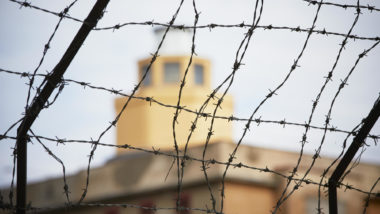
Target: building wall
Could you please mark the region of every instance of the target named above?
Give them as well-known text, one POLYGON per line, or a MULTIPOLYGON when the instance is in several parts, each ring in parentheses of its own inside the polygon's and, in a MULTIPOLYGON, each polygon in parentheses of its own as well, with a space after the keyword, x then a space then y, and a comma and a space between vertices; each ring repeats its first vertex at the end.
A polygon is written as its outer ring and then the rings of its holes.
POLYGON ((227 182, 225 186, 226 191, 225 192, 227 197, 225 199, 225 207, 224 209, 226 214, 237 214, 268 213, 272 209, 275 198, 274 189, 269 187, 259 185, 243 183, 235 182, 227 182))
MULTIPOLYGON (((158 207, 175 207, 177 180, 177 171, 175 165, 169 173, 173 158, 171 157, 142 152, 122 154, 103 166, 92 169, 90 175, 90 183, 85 202, 90 203, 126 203, 138 205, 143 205, 147 202, 152 202, 158 207)), ((284 189, 287 179, 268 172, 230 166, 226 177, 224 210, 226 214, 233 213, 267 213, 272 210, 284 189)), ((267 167, 272 170, 288 175, 298 155, 297 153, 292 153, 247 146, 240 146, 235 163, 241 162, 249 166, 261 168, 267 167)), ((186 164, 183 183, 183 190, 190 198, 189 207, 207 209, 211 209, 210 196, 200 162, 188 160, 186 164)), ((66 201, 63 192, 63 178, 56 178, 28 185, 28 202, 37 207, 51 207, 64 206, 66 201)), ((301 214, 316 213, 316 203, 318 199, 318 185, 302 183, 299 189, 285 201, 278 214, 301 214)), ((345 179, 343 183, 368 191, 379 177, 379 166, 367 164, 359 164, 345 179)), ((364 202, 368 195, 355 190, 342 188, 338 190, 339 213, 350 214, 362 213, 364 202)), ((220 202, 221 179, 226 166, 218 164, 208 164, 207 174, 212 185, 212 190, 217 202, 217 209, 220 209, 220 202)), ((236 145, 229 143, 215 143, 209 145, 205 159, 213 158, 218 161, 225 162, 236 145)), ((73 203, 77 202, 82 193, 86 179, 86 171, 82 171, 74 175, 68 176, 70 198, 73 203)), ((129 208, 86 207, 82 209, 66 210, 59 210, 55 213, 96 213, 115 214, 112 209, 125 213, 140 214, 139 209, 129 208)), ((306 178, 319 182, 321 173, 330 163, 332 159, 318 159, 318 161, 306 178)), ((306 154, 296 177, 301 178, 306 171, 311 157, 306 154)), ((380 204, 379 200, 372 199, 366 213, 380 213, 380 204)), ((200 159, 202 158, 203 146, 189 148, 188 155, 200 159)), ((327 212, 326 188, 321 188, 323 212, 327 212)), ((378 185, 373 189, 374 193, 380 192, 380 186, 378 185)), ((293 189, 295 183, 291 182, 287 193, 293 189)), ((157 213, 174 213, 166 210, 157 213)), ((7 196, 7 191, 2 191, 3 196, 7 196)), ((161 151, 170 153, 169 149, 161 151)), ((197 214, 203 212, 197 211, 192 211, 197 214)), ((323 179, 322 184, 327 181, 323 179)))
POLYGON ((371 199, 368 207, 366 211, 367 211, 367 214, 376 214, 380 213, 380 199, 372 199, 372 201, 371 199))
MULTIPOLYGON (((127 197, 117 197, 103 201, 103 203, 114 204, 129 204, 133 206, 129 207, 113 207, 109 206, 105 207, 102 206, 96 207, 74 208, 69 211, 65 210, 60 210, 50 211, 47 213, 62 214, 64 213, 77 214, 146 214, 154 213, 159 214, 177 214, 181 212, 177 212, 175 208, 176 206, 177 193, 175 188, 169 188, 142 194, 139 194, 127 197), (140 208, 140 206, 145 207, 159 208, 153 212, 153 210, 149 211, 145 209, 140 208)), ((188 202, 186 207, 191 208, 195 208, 207 210, 207 209, 212 207, 210 199, 210 195, 207 187, 204 183, 190 187, 183 188, 182 198, 187 198, 188 202)), ((211 183, 211 189, 215 194, 220 187, 220 183, 211 183)), ((193 210, 188 212, 182 212, 184 214, 200 214, 206 212, 202 211, 193 210)), ((214 194, 218 202, 220 199, 220 195, 214 194)), ((218 203, 217 209, 220 208, 218 203)))
MULTIPOLYGON (((129 103, 127 108, 120 118, 117 124, 117 143, 120 145, 127 144, 138 147, 149 148, 171 149, 174 145, 173 134, 173 119, 176 109, 168 107, 164 107, 153 102, 149 102, 139 99, 132 99, 129 103)), ((180 82, 188 65, 189 56, 161 56, 155 61, 150 70, 152 77, 149 85, 142 84, 135 96, 142 97, 151 97, 166 105, 177 106, 180 82), (168 83, 164 82, 164 64, 173 62, 180 63, 180 81, 173 83, 168 83)), ((188 71, 186 82, 182 92, 180 105, 194 111, 198 111, 211 93, 210 80, 210 62, 205 59, 194 57, 192 65, 188 71), (202 85, 195 84, 194 75, 194 65, 203 65, 204 81, 202 85)), ((184 147, 187 141, 190 130, 196 115, 181 109, 176 125, 176 135, 177 143, 180 147, 184 147)), ((216 119, 213 126, 213 135, 210 142, 232 142, 232 123, 226 120, 216 119)), ((189 143, 190 146, 203 145, 207 137, 211 122, 211 118, 206 119, 201 117, 198 121, 189 143)), ((233 112, 233 101, 231 95, 226 95, 221 106, 218 110, 217 115, 221 116, 230 117, 233 112)), ((215 99, 211 99, 204 111, 211 116, 213 112, 217 101, 216 97, 220 98, 223 95, 216 93, 215 99)), ((115 104, 116 113, 119 113, 129 98, 117 98, 115 104)), ((147 58, 139 62, 139 78, 142 78, 143 69, 145 65, 149 64, 151 59, 147 58)), ((131 150, 118 149, 118 154, 131 150)))

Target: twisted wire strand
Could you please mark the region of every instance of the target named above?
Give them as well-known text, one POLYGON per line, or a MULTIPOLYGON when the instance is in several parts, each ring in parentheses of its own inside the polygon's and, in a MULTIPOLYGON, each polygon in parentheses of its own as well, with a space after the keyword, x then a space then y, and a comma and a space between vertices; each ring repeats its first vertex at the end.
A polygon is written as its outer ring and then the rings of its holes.
MULTIPOLYGON (((64 187, 63 187, 67 202, 64 208, 98 207, 111 207, 136 208, 156 211, 160 210, 191 211, 199 211, 207 213, 224 213, 225 185, 228 171, 231 167, 249 169, 253 171, 268 173, 286 180, 286 185, 272 212, 276 213, 284 202, 297 190, 303 185, 318 185, 318 213, 322 213, 321 204, 321 191, 328 185, 323 183, 329 170, 344 153, 348 139, 356 134, 362 123, 360 123, 350 131, 340 129, 331 125, 332 110, 338 96, 361 59, 377 46, 380 42, 380 37, 369 37, 353 35, 352 31, 358 20, 362 10, 376 12, 380 10, 373 6, 360 5, 359 0, 356 5, 350 5, 311 0, 302 0, 312 5, 316 5, 317 9, 311 28, 306 28, 285 26, 259 25, 264 6, 264 0, 256 0, 253 12, 253 19, 251 24, 240 23, 227 25, 211 23, 198 26, 199 14, 195 0, 191 1, 194 12, 194 25, 180 25, 174 24, 185 0, 181 0, 169 23, 163 23, 151 21, 139 22, 127 22, 107 27, 100 27, 92 29, 97 31, 110 30, 117 30, 121 28, 135 25, 140 26, 159 26, 164 27, 165 31, 158 46, 141 78, 130 94, 124 93, 120 90, 94 85, 90 83, 71 79, 62 79, 55 96, 43 108, 48 108, 54 104, 66 85, 70 83, 100 91, 122 96, 128 98, 121 110, 110 124, 101 132, 96 140, 69 140, 62 138, 51 138, 37 135, 30 129, 29 141, 36 140, 52 158, 56 160, 62 167, 64 187), (91 163, 98 146, 114 147, 119 149, 132 150, 170 157, 173 161, 168 174, 175 163, 177 178, 177 195, 175 207, 149 207, 123 203, 118 204, 104 203, 84 203, 90 181, 91 163), (257 29, 264 30, 286 30, 297 33, 307 33, 306 39, 298 56, 293 62, 289 71, 281 83, 267 94, 255 108, 249 118, 240 118, 232 115, 228 117, 217 114, 226 96, 232 85, 241 65, 254 33, 257 29), (313 102, 308 121, 303 123, 280 120, 272 120, 255 118, 257 112, 269 99, 273 98, 288 81, 298 66, 298 63, 306 49, 312 35, 332 35, 344 38, 333 65, 313 102), (226 77, 208 96, 199 108, 194 110, 182 105, 182 92, 185 87, 188 74, 192 64, 196 46, 195 42, 198 30, 203 29, 213 30, 217 28, 238 28, 247 30, 236 51, 232 71, 226 77), (174 150, 169 152, 158 149, 147 149, 126 144, 122 145, 115 145, 100 142, 103 137, 119 120, 122 114, 126 115, 128 104, 133 99, 137 99, 175 110, 172 122, 172 130, 174 150), (267 168, 259 167, 233 161, 237 158, 236 154, 252 123, 259 125, 262 123, 279 125, 300 127, 305 129, 301 142, 301 147, 296 165, 290 175, 267 168), (170 105, 150 97, 140 97, 135 94, 150 71, 151 66, 159 56, 160 49, 170 29, 188 29, 192 30, 191 52, 188 63, 178 89, 178 97, 176 105, 170 105), (56 142, 57 144, 72 143, 84 143, 92 145, 88 160, 85 186, 78 202, 73 204, 70 199, 70 194, 66 179, 66 170, 64 162, 45 145, 42 141, 56 142), (361 40, 374 41, 373 45, 368 49, 360 53, 353 66, 339 86, 337 91, 330 104, 324 125, 320 126, 312 125, 314 113, 327 85, 332 79, 336 67, 347 42, 361 40), (198 208, 184 207, 181 202, 184 174, 187 161, 195 161, 199 163, 210 194, 211 208, 198 208), (209 144, 214 133, 214 122, 218 119, 229 121, 245 122, 245 126, 236 145, 226 161, 215 160, 214 158, 206 159, 209 144), (347 34, 317 29, 315 25, 322 5, 346 9, 356 9, 357 14, 347 34), (320 154, 327 132, 333 132, 347 134, 342 144, 342 151, 323 172, 318 182, 307 178, 320 154), (310 165, 302 176, 297 175, 307 141, 308 132, 312 129, 323 131, 323 136, 310 165), (197 123, 200 118, 210 119, 208 131, 203 148, 201 158, 196 158, 188 155, 188 147, 192 136, 197 127, 197 123), (195 116, 190 127, 183 152, 179 150, 179 140, 177 136, 177 120, 182 111, 191 113, 195 116), (220 210, 217 210, 216 196, 213 191, 207 170, 214 165, 220 165, 225 167, 221 176, 220 203, 220 210), (211 101, 214 106, 212 112, 205 112, 211 101), (291 183, 295 186, 288 192, 291 183), (224 88, 221 95, 216 95, 224 88)), ((28 106, 36 77, 43 77, 46 79, 35 89, 37 96, 49 75, 37 73, 44 61, 54 37, 63 19, 68 19, 80 23, 89 24, 68 14, 69 10, 78 0, 75 0, 60 12, 56 12, 34 5, 28 1, 8 0, 23 7, 36 10, 59 17, 58 22, 44 47, 43 53, 38 64, 31 73, 13 71, 0 68, 0 73, 7 73, 29 79, 25 110, 28 106)), ((380 179, 379 177, 368 191, 342 182, 360 162, 361 157, 365 150, 364 146, 362 151, 343 176, 339 182, 339 187, 365 194, 367 198, 363 211, 365 213, 371 197, 380 197, 373 191, 380 179)), ((9 195, 9 204, 5 203, 0 192, 0 204, 1 208, 13 210, 13 191, 17 148, 13 147, 13 165, 11 185, 9 195)), ((24 119, 22 118, 10 126, 0 137, 0 141, 6 139, 15 140, 16 138, 7 134, 24 119)), ((49 209, 62 209, 63 207, 35 207, 29 206, 26 210, 39 211, 49 209)), ((375 145, 380 137, 378 133, 367 135, 373 140, 375 145)))
MULTIPOLYGON (((221 161, 213 158, 202 160, 202 158, 198 158, 190 155, 179 155, 180 158, 184 158, 187 160, 199 162, 199 163, 206 162, 206 165, 222 165, 226 166, 229 165, 235 168, 243 168, 271 174, 279 176, 285 179, 289 179, 290 177, 284 173, 271 169, 268 167, 256 167, 243 162, 235 163, 230 163, 227 161, 221 161)), ((127 144, 118 145, 107 143, 98 142, 99 146, 109 147, 128 150, 138 151, 155 155, 161 156, 165 156, 173 159, 177 157, 174 153, 170 151, 166 151, 160 148, 155 148, 149 149, 135 146, 127 144)), ((69 139, 59 138, 60 137, 53 138, 37 135, 35 136, 29 135, 26 137, 30 138, 39 137, 37 138, 56 143, 57 145, 74 144, 72 143, 85 144, 93 144, 94 140, 69 139)), ((369 192, 351 185, 339 182, 338 184, 348 190, 354 190, 360 193, 368 194, 369 192)), ((315 185, 320 186, 319 182, 308 179, 303 180, 299 178, 293 177, 292 180, 301 182, 308 185, 315 185)), ((17 140, 16 137, 10 136, 0 136, 7 139, 17 140)), ((376 197, 380 197, 380 196, 375 193, 372 193, 371 196, 376 197)), ((322 184, 323 187, 327 187, 327 184, 322 184)))
MULTIPOLYGON (((167 104, 162 102, 158 100, 153 97, 149 97, 137 96, 124 93, 120 89, 108 88, 101 86, 96 86, 91 84, 87 82, 70 79, 62 79, 62 82, 66 85, 73 83, 82 87, 85 88, 87 87, 91 89, 107 92, 111 94, 118 95, 124 97, 132 97, 132 99, 136 99, 150 103, 154 103, 163 107, 176 109, 177 107, 182 111, 194 114, 200 117, 206 118, 210 118, 213 116, 209 113, 205 113, 204 111, 199 111, 187 108, 186 106, 179 106, 167 104)), ((228 117, 226 116, 215 115, 215 118, 229 121, 246 122, 256 123, 257 125, 264 124, 276 124, 285 128, 288 126, 295 126, 318 130, 325 130, 325 127, 308 124, 307 122, 302 123, 298 122, 287 121, 286 119, 280 120, 276 120, 262 119, 262 117, 254 118, 251 119, 247 118, 243 118, 236 116, 232 115, 228 117)), ((332 125, 329 128, 328 126, 327 131, 331 132, 335 132, 339 133, 356 135, 357 133, 353 131, 344 130, 332 125)), ((0 72, 21 76, 19 77, 23 78, 33 75, 26 72, 20 72, 8 70, 0 68, 0 72)), ((368 137, 372 139, 376 142, 380 138, 380 134, 369 134, 368 137)), ((16 126, 20 119, 16 124, 12 124, 9 128, 4 135, 16 126)), ((46 77, 48 74, 36 74, 36 77, 46 77)), ((208 96, 215 96, 216 91, 214 91, 208 96)))
MULTIPOLYGON (((339 61, 342 52, 344 48, 347 43, 347 38, 351 33, 357 22, 359 18, 360 12, 359 7, 357 10, 357 14, 346 36, 341 45, 334 63, 325 80, 320 90, 313 103, 311 112, 309 117, 308 124, 310 124, 313 118, 314 113, 320 99, 328 83, 328 82, 332 80, 333 73, 339 61)), ((302 178, 305 178, 309 174, 315 163, 320 154, 326 136, 326 132, 325 130, 321 141, 313 157, 312 162, 302 178)), ((309 129, 306 128, 301 141, 301 151, 296 165, 291 175, 295 175, 302 160, 304 147, 307 142, 307 137, 309 129)), ((299 189, 299 184, 296 184, 290 192, 286 195, 287 190, 289 186, 290 182, 288 181, 278 202, 276 203, 280 204, 284 202, 288 198, 297 190, 299 189)), ((330 122, 330 117, 331 113, 326 117, 325 124, 325 129, 327 128, 330 122)), ((320 210, 320 199, 318 202, 318 210, 320 210)), ((331 103, 330 110, 331 110, 334 103, 331 103)), ((359 6, 359 0, 357 2, 359 6)), ((323 4, 319 4, 320 7, 323 4)))
POLYGON ((108 125, 104 131, 102 131, 98 138, 98 140, 93 143, 93 148, 90 153, 88 161, 86 180, 86 184, 81 197, 79 201, 78 200, 78 204, 82 203, 87 193, 89 183, 90 179, 90 170, 91 162, 92 160, 98 144, 101 139, 112 127, 116 126, 117 123, 121 116, 124 112, 132 99, 132 97, 137 91, 146 77, 153 63, 154 63, 158 56, 158 54, 163 43, 170 28, 174 23, 181 8, 183 4, 184 0, 182 0, 179 5, 177 9, 169 23, 169 25, 166 29, 162 38, 156 50, 156 51, 152 57, 151 61, 147 67, 147 68, 141 79, 137 85, 134 88, 131 94, 131 95, 124 104, 120 111, 117 115, 115 119, 108 125))

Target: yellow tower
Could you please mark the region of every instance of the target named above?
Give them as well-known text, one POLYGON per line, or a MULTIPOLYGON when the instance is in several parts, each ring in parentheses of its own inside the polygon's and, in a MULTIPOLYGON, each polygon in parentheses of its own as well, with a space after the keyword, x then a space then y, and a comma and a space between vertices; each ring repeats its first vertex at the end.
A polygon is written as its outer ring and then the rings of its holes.
MULTIPOLYGON (((117 144, 122 145, 127 144, 141 148, 170 149, 174 148, 173 130, 172 126, 175 108, 161 106, 155 103, 133 98, 117 124, 117 144)), ((135 96, 142 97, 152 97, 163 104, 176 106, 179 95, 180 84, 183 77, 190 58, 189 53, 191 46, 191 34, 189 31, 177 30, 171 30, 167 35, 165 42, 161 49, 160 54, 152 66, 138 91, 136 92, 135 96)), ((210 65, 209 60, 197 57, 193 57, 193 61, 186 78, 186 83, 181 96, 181 105, 188 109, 195 111, 199 110, 208 96, 212 92, 210 82, 211 82, 210 65)), ((196 118, 196 114, 183 110, 179 114, 176 125, 176 136, 177 142, 180 148, 186 144, 193 122, 196 118)), ((213 127, 213 134, 211 138, 210 143, 218 141, 232 142, 232 124, 227 120, 219 119, 215 119, 213 127)), ((189 142, 189 146, 200 145, 204 145, 210 128, 211 118, 206 118, 199 118, 194 131, 189 142)), ((223 100, 221 107, 216 115, 228 117, 232 115, 233 109, 233 104, 232 97, 228 95, 223 100)), ((138 63, 138 78, 140 80, 151 60, 151 57, 140 60, 138 63)), ((118 114, 127 100, 127 98, 116 98, 115 105, 118 114)), ((217 99, 213 99, 209 103, 204 112, 212 115, 217 99)), ((158 28, 155 32, 158 39, 162 38, 164 28, 158 28)), ((118 153, 119 154, 127 150, 119 148, 118 153)), ((214 97, 221 97, 220 93, 214 97)))

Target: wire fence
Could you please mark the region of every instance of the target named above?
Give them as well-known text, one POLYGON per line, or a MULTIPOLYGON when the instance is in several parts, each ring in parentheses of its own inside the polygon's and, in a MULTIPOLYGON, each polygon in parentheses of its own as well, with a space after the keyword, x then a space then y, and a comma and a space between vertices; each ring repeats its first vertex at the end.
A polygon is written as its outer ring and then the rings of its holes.
MULTIPOLYGON (((184 0, 178 1, 175 11, 167 23, 153 21, 127 22, 106 26, 98 26, 97 21, 108 15, 103 8, 98 10, 102 12, 94 20, 77 18, 70 15, 70 10, 74 9, 79 0, 73 1, 59 12, 44 8, 33 2, 13 0, 8 1, 24 9, 30 9, 35 13, 45 13, 58 17, 58 22, 45 45, 38 65, 30 72, 7 69, 5 65, 0 65, 0 74, 17 76, 27 80, 28 87, 23 116, 8 127, 0 136, 0 141, 9 141, 14 143, 12 177, 10 181, 8 200, 4 200, 4 195, 0 196, 1 209, 21 213, 27 211, 43 211, 51 209, 71 209, 85 207, 115 207, 144 209, 153 211, 164 210, 180 211, 184 210, 199 211, 207 213, 224 213, 226 194, 226 178, 230 168, 242 168, 278 176, 286 183, 273 206, 272 213, 278 213, 288 199, 305 185, 312 185, 318 187, 318 202, 316 213, 323 213, 322 204, 323 192, 332 187, 325 180, 346 153, 348 145, 351 144, 352 138, 358 136, 370 119, 374 123, 364 135, 367 140, 371 139, 374 143, 359 142, 361 147, 370 149, 376 146, 380 136, 379 129, 369 133, 380 114, 378 112, 374 119, 367 118, 356 122, 357 125, 348 130, 331 125, 333 112, 339 97, 357 71, 360 63, 377 50, 380 39, 378 35, 362 35, 355 30, 360 24, 361 17, 371 13, 376 13, 380 11, 376 6, 362 5, 359 0, 354 4, 343 4, 331 2, 304 0, 305 6, 314 7, 315 12, 312 21, 307 28, 266 24, 261 23, 266 13, 264 0, 253 1, 251 20, 235 24, 220 24, 214 23, 198 24, 203 15, 197 6, 198 1, 191 0, 192 25, 176 24, 177 18, 184 6, 184 0), (165 31, 156 49, 151 56, 151 61, 130 94, 122 90, 97 85, 86 80, 64 78, 63 75, 71 61, 67 62, 67 56, 51 71, 45 74, 40 71, 51 48, 51 44, 65 20, 69 20, 88 28, 88 34, 92 31, 117 31, 134 26, 149 27, 163 26, 165 31), (91 180, 91 168, 95 153, 103 147, 140 151, 146 153, 173 158, 177 176, 176 201, 175 207, 151 207, 125 203, 89 203, 85 202, 91 180), (268 33, 275 31, 286 31, 293 34, 302 34, 305 38, 300 42, 302 46, 281 81, 266 93, 247 117, 231 116, 221 116, 220 109, 226 96, 233 86, 237 87, 235 82, 246 59, 246 55, 255 40, 257 30, 264 30, 268 33), (88 140, 46 136, 33 132, 31 126, 41 111, 52 107, 67 87, 72 84, 91 89, 99 93, 109 93, 127 98, 121 109, 116 116, 98 135, 95 139, 88 140), (280 96, 281 90, 291 84, 291 79, 308 49, 311 38, 315 35, 340 38, 341 42, 332 64, 328 71, 320 71, 325 73, 325 78, 315 94, 306 122, 300 122, 283 119, 276 120, 264 119, 258 114, 270 100, 280 96), (211 31, 216 29, 234 30, 238 29, 243 30, 242 38, 234 52, 233 67, 220 83, 210 93, 198 109, 192 109, 182 104, 182 97, 197 48, 197 37, 201 29, 211 31), (133 99, 156 104, 164 108, 173 109, 175 113, 172 118, 173 152, 164 151, 159 148, 149 149, 128 144, 120 145, 104 142, 104 137, 119 121, 120 117, 128 112, 128 106, 133 99), (25 202, 25 192, 17 192, 17 204, 14 203, 15 180, 17 174, 17 187, 21 186, 20 165, 22 156, 21 145, 35 146, 28 142, 39 143, 49 155, 62 166, 63 187, 66 203, 60 207, 42 207, 28 206, 25 202), (237 161, 237 153, 254 123, 287 128, 298 127, 303 129, 297 161, 289 173, 266 167, 260 167, 237 161), (192 33, 192 37, 188 64, 178 87, 178 97, 175 105, 163 102, 152 97, 136 96, 136 92, 140 89, 152 66, 160 56, 160 51, 170 29, 189 29, 192 33), (78 201, 73 201, 70 196, 70 189, 66 177, 66 164, 50 149, 49 142, 61 145, 70 144, 91 144, 91 150, 88 156, 85 185, 78 201), (183 207, 180 200, 183 190, 183 183, 187 161, 199 162, 209 193, 211 207, 183 207), (243 124, 243 130, 237 138, 235 148, 231 151, 228 160, 209 159, 206 155, 215 130, 215 120, 233 121, 243 124), (316 112, 329 86, 333 81, 338 66, 345 54, 348 42, 359 42, 364 41, 368 44, 365 50, 361 51, 350 64, 350 68, 346 71, 331 100, 324 103, 328 108, 322 125, 316 125, 316 112), (322 149, 329 133, 340 133, 346 136, 342 143, 342 149, 327 168, 325 168, 319 180, 312 180, 308 176, 321 156, 322 149), (324 28, 318 28, 317 24, 324 7, 338 8, 356 14, 346 32, 329 31, 324 28), (206 119, 210 121, 203 148, 202 157, 194 157, 188 154, 189 144, 200 119, 206 119), (317 130, 323 133, 312 157, 312 161, 305 171, 300 172, 300 165, 305 156, 305 147, 309 143, 311 130, 317 130), (178 116, 184 112, 192 114, 193 120, 183 149, 179 147, 177 136, 178 116), (221 183, 221 189, 216 194, 212 189, 212 183, 209 177, 208 170, 211 165, 220 165, 224 167, 221 183), (61 62, 66 63, 66 68, 62 68, 60 76, 56 74, 61 62), (208 106, 213 106, 213 112, 205 111, 208 106), (17 135, 9 134, 18 126, 17 135), (50 87, 50 94, 45 94, 46 89, 50 87), (23 193, 24 203, 19 199, 23 193)), ((364 150, 357 154, 356 162, 347 170, 343 169, 346 173, 334 183, 333 187, 358 192, 366 198, 363 208, 364 214, 372 198, 379 198, 379 193, 374 192, 379 181, 380 177, 373 181, 373 185, 364 189, 344 183, 344 179, 359 163, 364 150)), ((368 106, 367 111, 379 111, 379 96, 372 106, 368 106)), ((81 43, 76 43, 77 52, 87 37, 83 37, 81 43)), ((68 48, 67 52, 72 58, 77 54, 68 48)), ((108 1, 98 0, 106 7, 108 1)), ((372 96, 377 95, 380 91, 372 91, 372 96)), ((24 180, 26 188, 26 174, 24 180)), ((22 191, 20 187, 16 191, 22 191)))

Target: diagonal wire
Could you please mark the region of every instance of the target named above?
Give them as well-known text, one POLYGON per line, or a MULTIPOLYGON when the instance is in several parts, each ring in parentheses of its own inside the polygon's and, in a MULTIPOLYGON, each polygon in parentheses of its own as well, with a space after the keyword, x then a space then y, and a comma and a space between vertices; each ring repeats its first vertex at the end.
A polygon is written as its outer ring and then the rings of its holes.
MULTIPOLYGON (((181 111, 185 111, 190 113, 195 114, 200 117, 211 118, 212 116, 211 114, 203 111, 199 111, 190 109, 185 106, 179 106, 167 104, 155 99, 156 98, 150 97, 132 96, 129 94, 124 93, 120 90, 111 88, 106 88, 102 86, 96 86, 86 82, 70 79, 62 79, 63 84, 73 83, 85 88, 87 87, 91 89, 98 90, 125 97, 132 97, 132 99, 138 99, 145 102, 154 103, 163 107, 177 109, 175 108, 180 108, 181 111)), ((247 118, 243 118, 236 116, 225 116, 215 115, 215 118, 229 121, 248 122, 259 124, 263 123, 272 124, 277 124, 285 127, 286 125, 290 126, 307 127, 310 129, 320 130, 324 131, 325 127, 308 124, 307 122, 302 123, 283 120, 273 120, 258 118, 253 118, 251 119, 247 118)), ((0 68, 0 72, 2 72, 17 75, 24 77, 31 76, 32 74, 25 72, 18 72, 4 69, 0 68)), ((327 128, 327 131, 348 134, 355 134, 355 132, 350 131, 337 128, 337 127, 332 126, 327 128)), ((369 134, 368 137, 375 140, 380 139, 380 134, 369 134)), ((47 74, 36 74, 36 76, 41 77, 47 77, 47 74)), ((14 127, 14 123, 8 130, 9 131, 14 127)), ((217 93, 214 90, 212 94, 217 93)))
POLYGON ((179 5, 169 24, 170 24, 166 29, 161 41, 158 46, 157 50, 156 51, 152 57, 151 61, 147 67, 145 72, 138 84, 136 85, 127 101, 124 104, 121 110, 113 121, 106 128, 99 136, 97 140, 93 143, 93 147, 90 153, 88 161, 87 171, 86 182, 85 187, 79 201, 78 200, 78 204, 82 203, 87 193, 90 177, 90 170, 91 162, 93 158, 98 144, 101 139, 112 127, 116 125, 119 119, 127 107, 132 97, 136 92, 142 83, 150 69, 152 65, 155 61, 157 59, 159 51, 162 45, 169 30, 171 25, 173 25, 181 8, 183 4, 184 0, 182 0, 179 5))
MULTIPOLYGON (((193 4, 194 14, 194 25, 192 38, 192 42, 190 58, 187 66, 180 86, 178 98, 175 115, 174 115, 172 124, 173 134, 174 143, 177 157, 176 156, 177 164, 178 181, 177 190, 177 197, 176 206, 177 208, 181 206, 180 202, 181 200, 182 183, 183 181, 185 166, 185 160, 183 157, 181 160, 181 165, 180 162, 179 153, 177 140, 176 135, 176 125, 177 121, 180 111, 180 107, 181 101, 182 91, 185 85, 186 78, 191 65, 192 65, 192 60, 194 55, 196 55, 195 50, 195 46, 196 28, 199 18, 200 13, 197 10, 195 0, 192 1, 193 4)), ((184 156, 186 156, 188 147, 188 143, 186 143, 184 150, 184 156)))
MULTIPOLYGON (((356 16, 345 38, 342 43, 337 55, 336 59, 324 82, 320 90, 313 103, 312 108, 307 125, 310 125, 312 121, 315 110, 322 95, 327 85, 332 79, 334 71, 339 61, 341 54, 347 43, 347 38, 351 33, 357 22, 359 18, 360 13, 360 9, 358 8, 356 16)), ((303 155, 304 147, 307 142, 307 137, 309 130, 309 126, 306 126, 305 131, 302 137, 300 154, 296 165, 293 170, 291 177, 293 177, 297 172, 299 166, 301 162, 303 155)), ((304 175, 303 179, 308 175, 314 165, 315 161, 319 157, 324 140, 326 135, 326 130, 323 134, 322 140, 314 156, 309 168, 304 175)), ((291 180, 289 179, 279 200, 277 203, 281 203, 291 196, 293 192, 299 188, 299 184, 296 184, 290 192, 286 196, 285 194, 290 184, 291 180)), ((330 120, 328 115, 325 123, 325 131, 328 125, 330 120)), ((359 6, 359 0, 357 2, 359 6)), ((323 4, 319 4, 320 7, 323 4)), ((334 104, 332 102, 331 106, 334 104)))
POLYGON ((30 128, 30 132, 31 132, 33 137, 38 141, 48 154, 58 162, 59 162, 62 167, 63 178, 64 186, 65 187, 63 187, 67 202, 67 205, 70 206, 71 204, 70 198, 69 193, 70 195, 69 187, 67 183, 66 174, 66 169, 64 164, 62 160, 58 157, 43 143, 42 142, 39 137, 38 138, 30 128))

